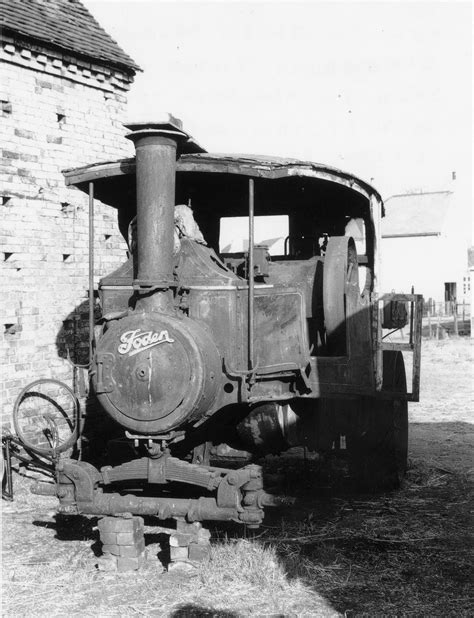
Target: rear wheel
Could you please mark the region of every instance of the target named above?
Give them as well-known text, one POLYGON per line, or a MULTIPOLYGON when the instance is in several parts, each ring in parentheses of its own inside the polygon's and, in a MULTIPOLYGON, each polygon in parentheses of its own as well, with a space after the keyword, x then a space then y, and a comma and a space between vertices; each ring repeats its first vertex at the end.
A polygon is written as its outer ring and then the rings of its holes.
POLYGON ((406 396, 407 389, 404 362, 401 352, 391 351, 383 351, 383 384, 381 397, 367 397, 362 400, 348 445, 351 459, 351 474, 360 489, 364 491, 374 491, 398 488, 406 472, 408 445, 408 406, 406 396))

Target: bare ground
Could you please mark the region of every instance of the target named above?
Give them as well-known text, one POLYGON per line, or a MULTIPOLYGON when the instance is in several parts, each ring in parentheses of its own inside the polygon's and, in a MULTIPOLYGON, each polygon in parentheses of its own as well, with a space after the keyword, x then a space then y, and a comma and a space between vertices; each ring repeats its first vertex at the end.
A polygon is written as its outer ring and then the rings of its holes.
MULTIPOLYGON (((3 502, 3 616, 245 616, 249 615, 374 616, 474 616, 474 601, 471 595, 472 538, 468 537, 472 523, 473 435, 472 347, 468 339, 424 342, 421 403, 410 405, 410 468, 402 490, 375 496, 349 494, 343 490, 331 491, 322 485, 309 462, 286 462, 287 490, 299 498, 296 509, 268 512, 264 527, 252 538, 244 538, 241 528, 221 527, 213 529, 214 542, 211 558, 194 577, 163 572, 158 561, 151 563, 140 574, 108 574, 97 570, 98 538, 94 518, 59 519, 54 512, 56 500, 28 494, 28 479, 15 476, 16 497, 13 503, 3 502)), ((148 534, 149 549, 159 553, 159 535, 148 534)))

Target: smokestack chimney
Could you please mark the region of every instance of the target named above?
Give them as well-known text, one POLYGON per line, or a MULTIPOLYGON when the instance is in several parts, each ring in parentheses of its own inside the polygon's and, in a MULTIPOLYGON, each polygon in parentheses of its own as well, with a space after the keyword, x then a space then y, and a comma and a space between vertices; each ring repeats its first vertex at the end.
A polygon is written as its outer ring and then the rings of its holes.
POLYGON ((169 115, 164 121, 155 122, 132 123, 125 125, 132 132, 125 136, 134 143, 136 151, 137 221, 137 254, 136 277, 133 287, 142 298, 147 308, 159 311, 168 311, 171 300, 170 288, 174 285, 173 270, 173 249, 176 163, 178 147, 190 137, 183 131, 181 121, 169 115))

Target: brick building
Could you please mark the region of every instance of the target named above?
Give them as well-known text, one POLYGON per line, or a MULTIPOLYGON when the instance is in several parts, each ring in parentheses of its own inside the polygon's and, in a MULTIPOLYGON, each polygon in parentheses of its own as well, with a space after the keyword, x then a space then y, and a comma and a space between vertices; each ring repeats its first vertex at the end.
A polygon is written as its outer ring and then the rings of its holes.
MULTIPOLYGON (((0 98, 2 159, 0 172, 1 314, 1 365, 0 388, 2 423, 9 421, 15 399, 22 388, 36 378, 53 377, 71 384, 73 371, 68 355, 75 362, 87 361, 88 225, 88 199, 75 189, 66 188, 61 170, 101 160, 109 160, 133 154, 133 146, 125 137, 123 125, 127 92, 139 67, 100 26, 78 0, 10 0, 0 5, 1 49, 0 98)), ((95 224, 95 281, 124 261, 126 247, 117 227, 114 211, 96 202, 95 224)))

